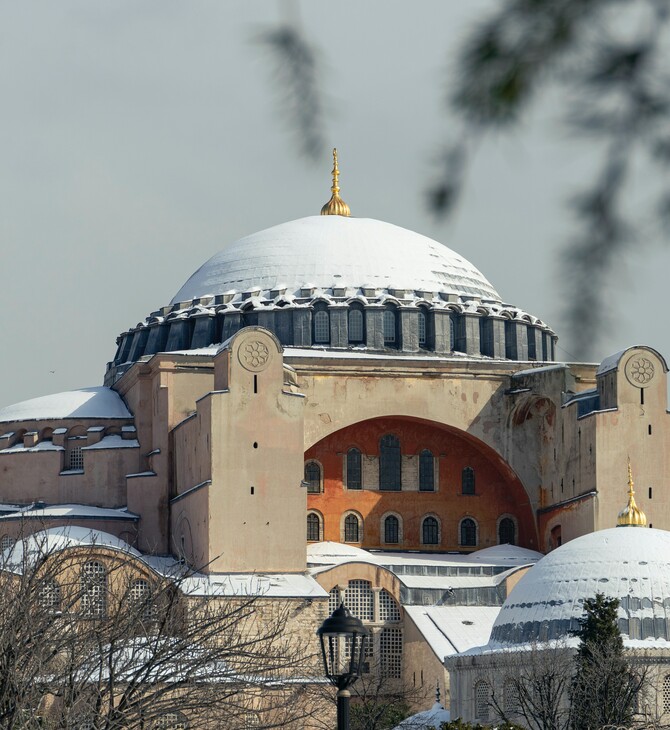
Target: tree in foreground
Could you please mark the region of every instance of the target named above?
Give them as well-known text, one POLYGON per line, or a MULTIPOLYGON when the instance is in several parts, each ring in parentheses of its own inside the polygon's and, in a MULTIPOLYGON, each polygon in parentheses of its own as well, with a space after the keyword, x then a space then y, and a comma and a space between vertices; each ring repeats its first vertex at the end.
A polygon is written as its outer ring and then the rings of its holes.
POLYGON ((496 716, 509 727, 518 721, 531 730, 568 730, 570 724, 569 691, 573 668, 572 651, 563 643, 533 645, 524 651, 511 651, 503 653, 496 661, 489 684, 491 688, 490 704, 496 716))
POLYGON ((226 598, 202 595, 206 579, 181 569, 179 573, 158 575, 131 552, 98 543, 73 545, 65 528, 33 534, 2 555, 0 569, 0 726, 5 730, 28 730, 39 727, 95 730, 228 728, 306 726, 319 701, 309 692, 309 677, 317 676, 312 651, 292 633, 287 606, 255 595, 226 598))
POLYGON ((624 656, 623 643, 617 622, 618 599, 608 598, 599 593, 595 597, 584 601, 584 616, 579 620, 580 627, 576 634, 581 639, 575 659, 575 672, 571 686, 571 727, 575 730, 595 730, 608 726, 620 726, 629 727, 633 721, 638 694, 644 684, 644 672, 635 672, 624 656))

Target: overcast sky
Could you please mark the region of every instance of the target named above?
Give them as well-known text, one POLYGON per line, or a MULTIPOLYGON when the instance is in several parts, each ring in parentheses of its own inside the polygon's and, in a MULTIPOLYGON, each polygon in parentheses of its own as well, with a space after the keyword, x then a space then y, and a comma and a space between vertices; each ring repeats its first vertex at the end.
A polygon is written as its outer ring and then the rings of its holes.
MULTIPOLYGON (((560 336, 558 357, 571 361, 570 340, 562 331, 563 283, 557 273, 557 255, 571 230, 562 202, 588 175, 594 160, 588 149, 570 142, 555 113, 561 99, 549 99, 517 133, 488 141, 479 151, 456 217, 449 224, 435 222, 427 213, 422 195, 431 178, 435 151, 454 129, 442 108, 453 57, 465 32, 493 4, 485 0, 439 0, 411 3, 392 0, 310 0, 299 5, 304 30, 320 49, 327 109, 327 137, 321 164, 307 164, 298 154, 280 112, 270 59, 252 38, 279 21, 283 5, 269 0, 61 2, 17 0, 0 4, 0 92, 2 100, 0 175, 0 346, 2 350, 0 406, 39 395, 102 383, 106 362, 115 355, 115 337, 170 300, 193 271, 228 242, 277 223, 317 213, 330 195, 331 146, 339 147, 342 195, 356 216, 381 219, 428 235, 455 249, 483 271, 505 300, 547 321, 560 336)), ((600 357, 632 344, 647 343, 670 356, 670 335, 665 324, 669 252, 654 246, 632 252, 612 278, 608 300, 616 326, 603 341, 600 357)))

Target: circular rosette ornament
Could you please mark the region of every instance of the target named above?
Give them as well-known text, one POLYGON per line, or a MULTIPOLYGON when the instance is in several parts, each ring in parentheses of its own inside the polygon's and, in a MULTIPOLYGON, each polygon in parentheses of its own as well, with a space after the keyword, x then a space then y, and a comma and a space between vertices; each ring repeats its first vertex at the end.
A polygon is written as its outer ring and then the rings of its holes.
POLYGON ((640 356, 633 356, 627 362, 625 368, 625 374, 629 382, 636 387, 645 387, 650 383, 654 376, 655 372, 654 364, 647 358, 640 356))
POLYGON ((242 366, 246 369, 252 372, 259 372, 265 369, 269 363, 271 356, 270 350, 266 344, 259 340, 247 340, 241 344, 238 353, 238 358, 242 366))

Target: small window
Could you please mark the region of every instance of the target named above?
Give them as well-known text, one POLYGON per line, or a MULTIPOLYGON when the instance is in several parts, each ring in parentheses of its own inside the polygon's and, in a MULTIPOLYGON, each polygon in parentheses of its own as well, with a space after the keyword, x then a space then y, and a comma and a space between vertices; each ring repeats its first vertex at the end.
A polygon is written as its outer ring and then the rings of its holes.
POLYGON ((422 543, 425 545, 435 545, 439 544, 439 525, 437 519, 431 516, 424 518, 422 525, 422 543))
POLYGON ((360 343, 364 341, 364 316, 362 311, 357 308, 351 308, 348 313, 348 339, 350 343, 360 343))
POLYGON ((516 529, 514 521, 510 518, 506 517, 502 519, 501 518, 498 529, 498 542, 502 545, 507 544, 512 545, 516 545, 516 529))
POLYGON ((393 309, 388 308, 384 310, 383 317, 383 336, 385 345, 394 346, 397 344, 397 312, 393 309))
POLYGON ((397 437, 388 433, 382 437, 380 441, 379 480, 379 489, 386 491, 401 491, 401 475, 402 467, 400 443, 397 437))
POLYGON ((494 356, 494 338, 493 321, 490 317, 481 316, 479 320, 480 346, 480 353, 485 356, 492 357, 494 356))
POLYGON ((317 343, 325 344, 330 342, 330 320, 328 311, 325 309, 319 309, 314 312, 313 322, 314 330, 314 342, 317 343))
POLYGON ((321 541, 321 521, 319 517, 320 516, 312 512, 307 515, 307 540, 313 542, 321 541))
POLYGON ((419 491, 434 491, 435 487, 434 480, 434 460, 432 452, 425 449, 420 452, 419 459, 419 491))
POLYGON ((528 350, 528 360, 537 360, 537 352, 535 334, 535 328, 530 325, 527 326, 528 350))
POLYGON ((307 484, 307 493, 319 493, 321 490, 321 467, 316 461, 310 461, 305 464, 304 471, 304 480, 307 484))
POLYGON ((0 541, 0 550, 4 551, 12 549, 15 543, 14 539, 8 535, 3 535, 0 541))
POLYGON ((149 621, 155 618, 155 613, 151 592, 151 587, 149 583, 146 579, 137 579, 131 584, 129 592, 129 598, 132 606, 139 614, 142 620, 149 621))
POLYGON ((38 602, 40 607, 50 613, 56 613, 60 611, 61 603, 61 592, 59 584, 54 579, 46 579, 39 588, 38 602))
POLYGON ((403 639, 402 630, 398 628, 384 628, 380 633, 380 668, 382 677, 400 678, 402 666, 402 659, 403 639))
POLYGON ((344 595, 344 603, 354 616, 362 621, 373 621, 374 613, 374 595, 371 582, 365 580, 357 579, 348 582, 344 595))
POLYGON ((398 604, 393 597, 387 590, 382 588, 379 597, 379 620, 384 623, 389 622, 399 622, 401 619, 400 610, 398 604))
POLYGON ((509 715, 516 715, 519 711, 519 697, 517 683, 511 678, 506 678, 503 687, 503 704, 505 713, 509 715))
POLYGON ((475 495, 475 473, 473 468, 469 467, 465 467, 462 472, 462 494, 467 495, 475 495))
POLYGON ((359 519, 355 514, 350 514, 346 516, 344 523, 344 542, 355 543, 360 542, 360 524, 359 519))
POLYGON ((663 680, 662 691, 662 695, 663 713, 666 714, 670 713, 670 675, 666 675, 663 680))
POLYGON ((346 458, 347 488, 360 490, 362 487, 362 473, 361 452, 356 448, 352 448, 348 450, 346 458))
POLYGON ((418 316, 418 331, 419 347, 425 347, 427 343, 427 320, 426 315, 423 309, 419 309, 418 316))
POLYGON ((66 470, 79 471, 84 471, 84 466, 82 446, 82 441, 86 438, 76 437, 68 439, 66 470))
POLYGON ((97 561, 88 561, 82 566, 80 578, 81 599, 80 599, 82 615, 93 618, 101 618, 106 615, 107 601, 107 571, 103 564, 97 561))
POLYGON ((477 530, 475 521, 469 518, 461 520, 460 531, 460 545, 466 547, 475 547, 477 544, 477 530))
POLYGON ((393 515, 385 517, 384 524, 384 542, 390 544, 395 544, 399 543, 399 521, 397 517, 393 515))
POLYGON ((189 727, 187 721, 181 713, 166 713, 155 721, 152 726, 152 730, 188 730, 189 727))
POLYGON ((488 721, 490 709, 489 706, 489 697, 490 691, 488 683, 484 681, 480 681, 475 686, 475 718, 478 720, 488 721))

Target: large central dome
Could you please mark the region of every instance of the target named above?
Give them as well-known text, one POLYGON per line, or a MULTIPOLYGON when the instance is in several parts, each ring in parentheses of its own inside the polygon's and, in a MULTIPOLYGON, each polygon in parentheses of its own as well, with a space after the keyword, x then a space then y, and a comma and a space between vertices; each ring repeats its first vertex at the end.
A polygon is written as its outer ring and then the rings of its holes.
POLYGON ((335 288, 347 288, 352 295, 365 288, 456 294, 465 299, 476 298, 500 302, 500 296, 481 272, 468 261, 447 247, 425 236, 391 224, 371 219, 327 215, 309 217, 281 224, 245 237, 229 245, 210 259, 195 272, 173 298, 172 304, 190 301, 207 296, 258 291, 267 296, 274 290, 284 289, 290 294, 299 296, 301 289, 313 287, 324 290, 335 288))
POLYGON ((396 355, 401 354, 552 361, 556 336, 545 323, 518 308, 505 303, 486 277, 464 257, 428 237, 382 221, 329 214, 298 219, 257 232, 231 243, 207 261, 186 281, 167 306, 162 306, 117 339, 117 353, 108 368, 105 384, 111 384, 134 362, 160 352, 190 351, 223 342, 245 326, 261 326, 273 332, 284 347, 366 351, 396 355))

